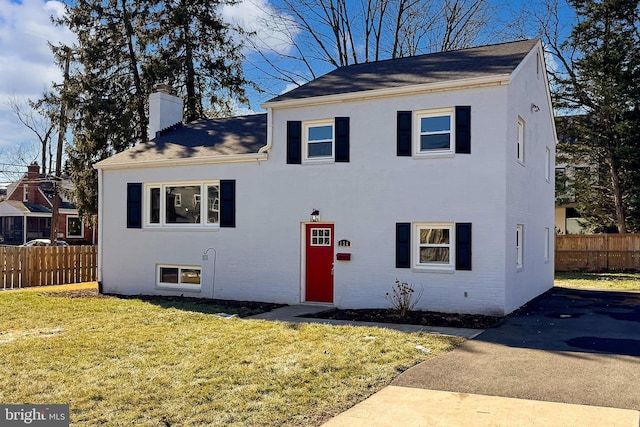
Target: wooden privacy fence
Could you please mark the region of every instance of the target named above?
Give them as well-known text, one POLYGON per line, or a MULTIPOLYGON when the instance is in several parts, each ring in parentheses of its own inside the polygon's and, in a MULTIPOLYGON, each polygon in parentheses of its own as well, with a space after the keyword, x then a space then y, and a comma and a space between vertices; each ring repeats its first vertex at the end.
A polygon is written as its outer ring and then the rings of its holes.
POLYGON ((0 287, 5 289, 95 281, 97 276, 97 246, 43 247, 19 247, 5 246, 0 248, 0 265, 2 269, 2 281, 0 287))
POLYGON ((561 235, 555 237, 555 271, 563 271, 590 272, 612 270, 640 270, 640 234, 602 234, 600 235, 561 235))

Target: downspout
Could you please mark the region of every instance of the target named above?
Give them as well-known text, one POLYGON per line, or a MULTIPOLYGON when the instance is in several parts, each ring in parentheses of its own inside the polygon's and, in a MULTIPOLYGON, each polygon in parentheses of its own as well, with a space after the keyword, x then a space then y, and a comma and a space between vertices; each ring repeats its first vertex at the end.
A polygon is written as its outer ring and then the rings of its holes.
POLYGON ((98 234, 98 245, 97 268, 97 278, 99 290, 99 293, 102 293, 102 277, 103 255, 103 215, 104 206, 103 199, 104 195, 103 188, 103 170, 101 169, 97 169, 98 175, 98 216, 97 220, 98 234))
POLYGON ((267 133, 266 137, 267 141, 266 145, 260 148, 258 152, 260 154, 264 153, 268 154, 268 152, 272 148, 273 136, 273 112, 271 107, 267 107, 267 133))

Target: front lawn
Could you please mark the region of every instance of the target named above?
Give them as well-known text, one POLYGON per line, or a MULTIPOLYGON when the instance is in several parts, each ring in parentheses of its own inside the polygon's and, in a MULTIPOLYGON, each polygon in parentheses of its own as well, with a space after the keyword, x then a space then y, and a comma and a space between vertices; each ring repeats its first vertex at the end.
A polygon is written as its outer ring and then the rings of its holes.
POLYGON ((0 403, 70 403, 72 425, 147 426, 308 426, 317 425, 378 391, 400 372, 421 361, 450 350, 463 340, 420 333, 405 333, 376 328, 342 327, 313 324, 292 324, 222 317, 197 304, 175 304, 139 299, 76 297, 72 293, 53 295, 50 289, 0 292, 0 403), (428 353, 415 346, 429 348, 428 353))
POLYGON ((594 289, 628 291, 640 291, 640 273, 636 272, 630 273, 555 273, 555 286, 585 289, 594 289))

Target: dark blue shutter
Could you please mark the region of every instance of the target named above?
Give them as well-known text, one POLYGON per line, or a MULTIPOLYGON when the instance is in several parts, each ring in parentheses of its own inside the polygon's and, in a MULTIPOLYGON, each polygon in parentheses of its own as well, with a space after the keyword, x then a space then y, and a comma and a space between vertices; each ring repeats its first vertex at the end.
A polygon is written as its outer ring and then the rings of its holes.
POLYGON ((396 223, 396 268, 410 268, 410 234, 411 223, 396 223))
POLYGON ((302 128, 301 121, 287 121, 287 164, 301 164, 302 154, 302 128))
POLYGON ((412 152, 412 144, 411 140, 412 130, 412 111, 397 111, 397 156, 411 156, 412 152))
POLYGON ((472 270, 472 223, 456 223, 456 270, 472 270))
POLYGON ((220 180, 220 227, 236 227, 236 180, 220 180))
POLYGON ((335 162, 350 162, 350 146, 349 138, 350 128, 349 117, 336 117, 335 120, 335 162))
POLYGON ((456 132, 455 137, 456 141, 455 148, 455 153, 467 154, 471 153, 471 106, 456 106, 456 132))
POLYGON ((142 183, 127 183, 127 228, 142 228, 142 183))

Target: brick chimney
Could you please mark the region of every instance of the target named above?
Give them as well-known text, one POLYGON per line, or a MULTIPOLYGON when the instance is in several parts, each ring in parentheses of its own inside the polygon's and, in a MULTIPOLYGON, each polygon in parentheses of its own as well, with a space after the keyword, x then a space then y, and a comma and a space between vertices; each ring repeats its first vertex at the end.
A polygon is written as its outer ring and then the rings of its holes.
POLYGON ((171 86, 164 84, 158 84, 154 86, 154 92, 149 95, 149 116, 148 139, 150 140, 156 137, 156 133, 159 131, 181 122, 183 117, 183 102, 181 98, 176 95, 174 90, 171 86))
POLYGON ((26 178, 23 182, 23 200, 31 203, 35 203, 37 190, 39 185, 40 168, 37 162, 34 162, 28 166, 26 178))

